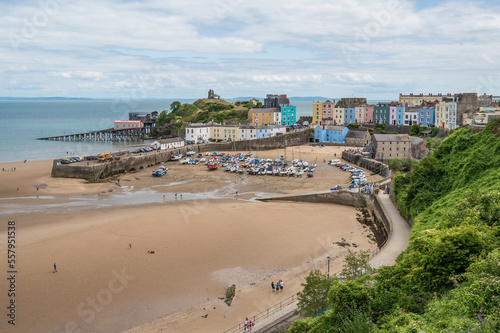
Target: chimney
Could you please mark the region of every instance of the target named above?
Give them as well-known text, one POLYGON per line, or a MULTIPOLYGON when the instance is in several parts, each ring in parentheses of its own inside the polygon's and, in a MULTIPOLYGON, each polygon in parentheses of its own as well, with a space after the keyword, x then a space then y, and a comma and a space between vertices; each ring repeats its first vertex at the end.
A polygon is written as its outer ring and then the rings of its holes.
POLYGON ((280 95, 281 98, 287 98, 287 95, 285 94, 280 95))

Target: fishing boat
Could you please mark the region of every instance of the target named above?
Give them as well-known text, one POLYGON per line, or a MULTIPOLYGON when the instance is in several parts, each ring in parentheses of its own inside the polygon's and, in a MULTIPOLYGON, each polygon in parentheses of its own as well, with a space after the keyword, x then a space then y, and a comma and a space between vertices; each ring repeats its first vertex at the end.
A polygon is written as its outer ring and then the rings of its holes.
POLYGON ((153 171, 152 174, 153 177, 160 177, 168 173, 168 169, 162 165, 158 169, 153 171))
POLYGON ((210 171, 218 169, 219 165, 219 163, 215 161, 211 162, 209 162, 207 166, 208 170, 210 171))

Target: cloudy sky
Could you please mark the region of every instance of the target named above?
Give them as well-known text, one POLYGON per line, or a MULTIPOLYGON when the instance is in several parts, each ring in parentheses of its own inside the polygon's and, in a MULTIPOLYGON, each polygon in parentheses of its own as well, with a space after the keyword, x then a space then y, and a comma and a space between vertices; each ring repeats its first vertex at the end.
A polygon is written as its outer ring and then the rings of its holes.
POLYGON ((397 99, 399 93, 423 93, 474 92, 500 95, 500 1, 320 0, 221 0, 207 1, 195 0, 93 1, 60 0, 20 1, 0 1, 0 96, 25 97, 49 96, 111 98, 127 95, 137 98, 197 98, 205 95, 210 88, 223 97, 254 96, 261 97, 268 93, 285 93, 291 96, 314 96, 337 97, 362 96, 371 99, 397 99))

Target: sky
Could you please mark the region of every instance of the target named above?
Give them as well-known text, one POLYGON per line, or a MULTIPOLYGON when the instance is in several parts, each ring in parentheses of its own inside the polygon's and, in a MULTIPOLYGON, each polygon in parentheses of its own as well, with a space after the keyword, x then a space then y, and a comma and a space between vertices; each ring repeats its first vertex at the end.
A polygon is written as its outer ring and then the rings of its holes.
POLYGON ((211 1, 191 0, 176 1, 162 0, 125 1, 109 0, 57 0, 17 1, 0 1, 0 84, 0 97, 25 97, 146 98, 202 98, 212 89, 223 98, 246 96, 263 97, 270 93, 292 96, 357 97, 385 100, 397 100, 400 93, 448 93, 473 92, 500 95, 500 1, 323 0, 215 0, 211 1))

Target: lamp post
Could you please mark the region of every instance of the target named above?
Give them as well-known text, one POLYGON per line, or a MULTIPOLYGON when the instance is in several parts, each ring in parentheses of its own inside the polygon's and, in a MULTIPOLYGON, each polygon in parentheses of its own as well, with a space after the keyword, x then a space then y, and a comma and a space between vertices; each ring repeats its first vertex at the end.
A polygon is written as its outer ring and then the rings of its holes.
POLYGON ((329 256, 327 256, 328 264, 328 276, 330 276, 330 261, 331 257, 329 256))

